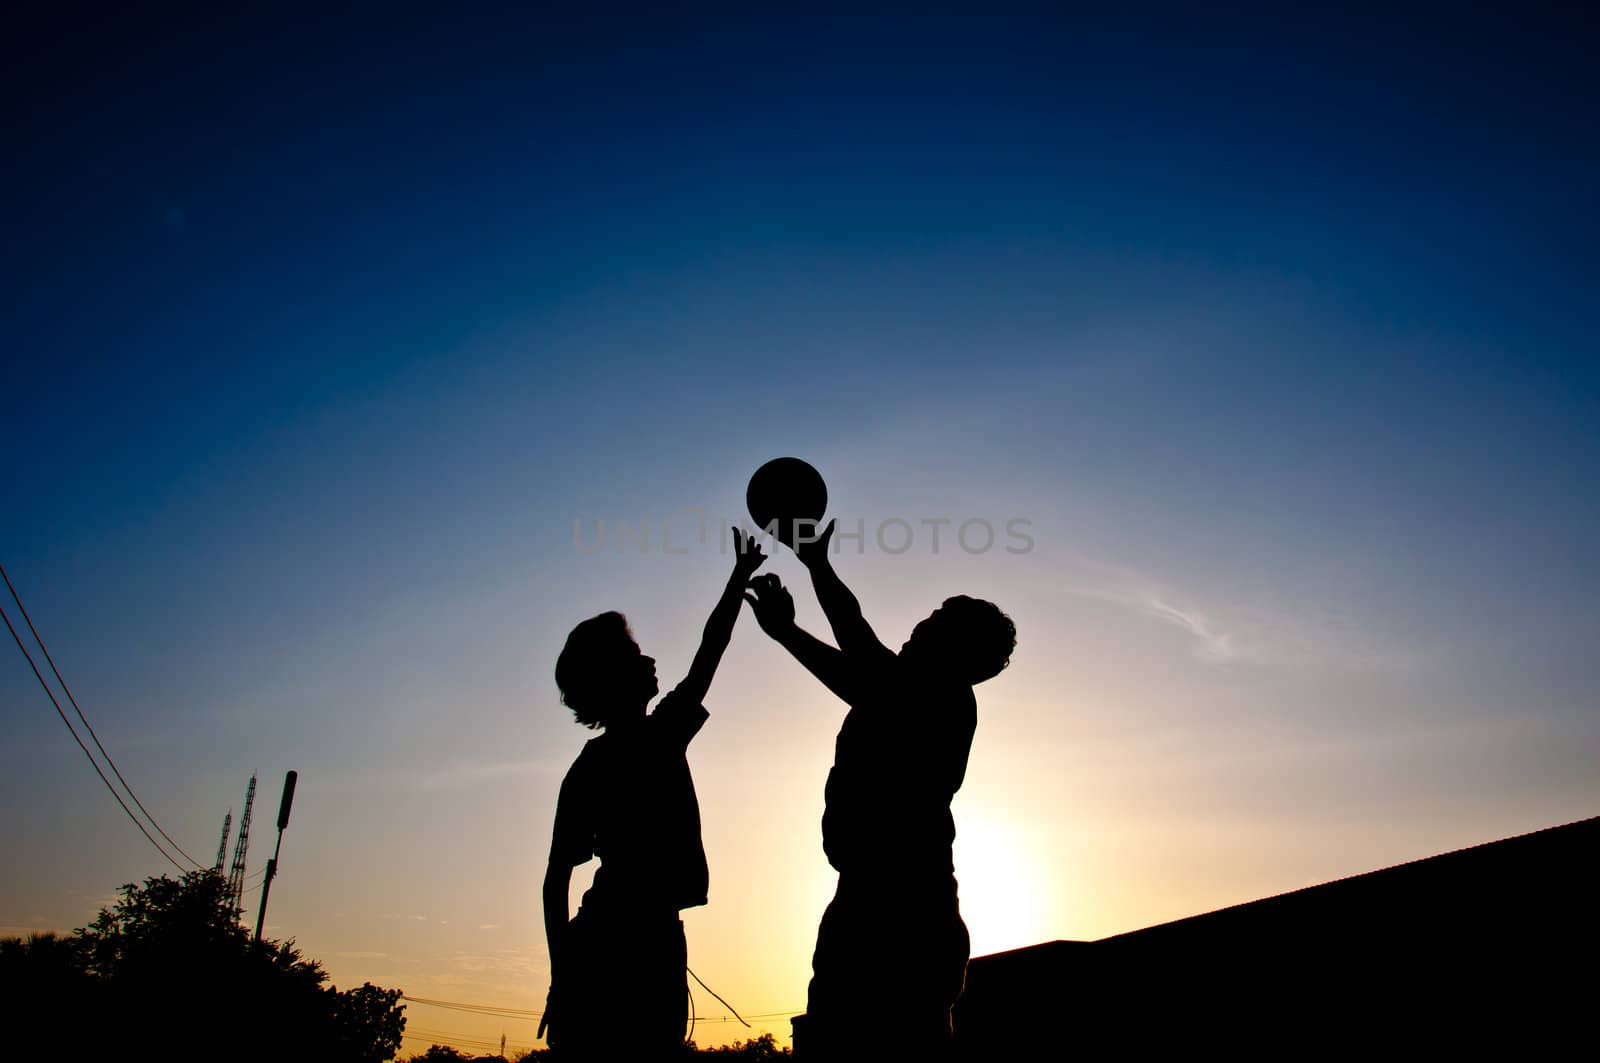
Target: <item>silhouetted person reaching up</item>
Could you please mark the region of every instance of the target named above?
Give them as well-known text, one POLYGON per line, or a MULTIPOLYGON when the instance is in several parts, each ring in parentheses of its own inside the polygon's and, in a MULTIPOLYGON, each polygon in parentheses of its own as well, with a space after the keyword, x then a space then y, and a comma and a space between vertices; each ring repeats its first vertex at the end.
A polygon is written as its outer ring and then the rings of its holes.
POLYGON ((551 965, 551 989, 545 1017, 551 1046, 562 1059, 667 1059, 682 1049, 686 1014, 686 946, 679 910, 707 903, 708 874, 694 784, 686 758, 687 746, 709 715, 701 704, 731 636, 747 580, 765 558, 758 544, 734 531, 737 554, 733 572, 705 627, 703 638, 686 678, 647 715, 645 709, 658 690, 654 660, 641 652, 620 613, 608 612, 580 623, 569 635, 554 672, 563 702, 574 711, 578 722, 606 732, 586 744, 561 785, 543 894, 545 922, 551 965), (567 919, 571 870, 593 857, 602 862, 575 918, 567 919))
POLYGON ((839 646, 828 645, 795 625, 793 600, 774 574, 754 578, 748 595, 761 627, 851 708, 836 739, 835 760, 826 784, 822 834, 826 856, 839 874, 837 890, 819 926, 805 1020, 796 1030, 796 1056, 817 1060, 848 1060, 880 1025, 893 1028, 907 1059, 940 1058, 950 1050, 950 1009, 962 990, 970 941, 959 911, 951 854, 955 831, 949 804, 962 783, 977 719, 972 686, 997 674, 1007 665, 1016 640, 1013 622, 992 603, 963 596, 950 598, 916 627, 897 655, 880 642, 828 559, 832 523, 817 541, 796 545, 839 646))

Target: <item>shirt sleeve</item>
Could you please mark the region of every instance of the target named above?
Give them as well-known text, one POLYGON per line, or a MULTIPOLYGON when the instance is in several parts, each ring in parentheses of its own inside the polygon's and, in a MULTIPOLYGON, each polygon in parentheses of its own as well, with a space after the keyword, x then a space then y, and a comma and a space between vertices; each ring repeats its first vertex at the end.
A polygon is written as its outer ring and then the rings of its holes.
POLYGON ((588 757, 581 753, 568 772, 560 788, 556 810, 549 862, 559 866, 576 866, 590 860, 594 854, 593 795, 588 779, 590 774, 588 757))
POLYGON ((677 746, 685 748, 709 718, 709 714, 702 704, 690 700, 675 688, 659 701, 651 716, 656 725, 677 746))

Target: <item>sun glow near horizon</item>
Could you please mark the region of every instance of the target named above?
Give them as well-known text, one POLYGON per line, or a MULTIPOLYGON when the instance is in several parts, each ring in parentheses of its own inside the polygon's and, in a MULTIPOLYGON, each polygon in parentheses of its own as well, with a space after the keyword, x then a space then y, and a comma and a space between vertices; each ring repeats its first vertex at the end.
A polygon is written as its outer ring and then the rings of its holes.
POLYGON ((1052 932, 1049 897, 1059 892, 1063 884, 1056 881, 1039 859, 1040 850, 1023 826, 980 807, 958 812, 954 857, 962 914, 971 938, 971 955, 976 956, 1039 943, 1060 935, 1052 932))

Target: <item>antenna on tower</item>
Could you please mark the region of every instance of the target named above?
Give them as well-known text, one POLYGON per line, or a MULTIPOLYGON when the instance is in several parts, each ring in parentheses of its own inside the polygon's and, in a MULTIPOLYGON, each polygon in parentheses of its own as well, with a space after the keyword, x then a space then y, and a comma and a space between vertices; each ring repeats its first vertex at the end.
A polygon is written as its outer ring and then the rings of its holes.
POLYGON ((227 894, 231 910, 236 918, 241 914, 249 831, 257 780, 256 776, 252 774, 247 790, 228 881, 227 894))
POLYGON ((225 816, 213 871, 221 875, 226 854, 227 844, 230 832, 232 819, 231 808, 225 816))

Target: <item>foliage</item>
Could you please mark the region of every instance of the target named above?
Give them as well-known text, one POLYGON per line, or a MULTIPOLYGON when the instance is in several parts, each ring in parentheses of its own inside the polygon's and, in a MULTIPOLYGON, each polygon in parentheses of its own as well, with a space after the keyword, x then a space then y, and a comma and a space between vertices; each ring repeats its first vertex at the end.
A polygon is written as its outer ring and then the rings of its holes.
MULTIPOLYGON (((756 1038, 713 1048, 700 1048, 691 1041, 687 1044, 683 1055, 672 1057, 689 1063, 703 1057, 710 1057, 730 1063, 760 1063, 792 1059, 790 1049, 778 1047, 772 1034, 765 1033, 756 1038)), ((536 1049, 519 1056, 519 1063, 558 1063, 562 1057, 546 1049, 536 1049)), ((439 1063, 446 1060, 471 1060, 471 1056, 437 1056, 419 1055, 412 1057, 411 1063, 439 1063)), ((658 1060, 639 1061, 618 1057, 618 1063, 662 1063, 658 1060)), ((500 1057, 479 1057, 476 1063, 487 1063, 500 1057)))
POLYGON ((360 987, 340 993, 334 991, 333 1012, 338 1058, 365 1063, 376 1063, 393 1058, 399 1049, 404 1029, 404 1005, 399 1004, 402 990, 381 988, 364 982, 360 987))
POLYGON ((405 1025, 399 991, 367 985, 347 992, 324 986, 328 976, 319 963, 303 956, 292 942, 253 942, 229 906, 225 881, 214 872, 200 871, 175 879, 161 876, 121 887, 119 900, 71 938, 42 935, 0 942, 0 992, 20 1003, 44 1045, 55 1043, 92 1018, 96 1027, 123 1039, 159 1039, 168 1058, 210 1059, 220 1054, 235 1060, 316 1059, 337 1063, 374 1063, 394 1057, 405 1025))
POLYGON ((755 1063, 763 1061, 789 1058, 789 1051, 778 1047, 771 1033, 764 1033, 760 1037, 744 1041, 734 1041, 732 1044, 711 1049, 701 1049, 698 1054, 715 1056, 725 1060, 755 1063))
MULTIPOLYGON (((225 880, 211 872, 192 872, 177 880, 163 876, 121 887, 119 899, 71 937, 37 933, 26 939, 0 939, 0 995, 16 1005, 15 1035, 8 1045, 19 1058, 57 1054, 85 1023, 122 1041, 154 1041, 166 1059, 315 1060, 330 1063, 381 1063, 398 1053, 405 1022, 399 992, 367 984, 344 992, 325 985, 328 976, 319 963, 301 954, 292 940, 254 942, 229 907, 225 880)), ((757 1063, 790 1058, 769 1033, 757 1038, 713 1049, 687 1048, 685 1059, 712 1056, 734 1063, 757 1063)), ((505 1063, 499 1056, 474 1057, 436 1044, 410 1060, 414 1063, 505 1063)), ((555 1058, 543 1049, 522 1056, 531 1062, 555 1058)))
POLYGON ((458 1063, 458 1061, 468 1061, 474 1058, 463 1054, 452 1047, 434 1044, 427 1051, 410 1057, 409 1063, 458 1063))

